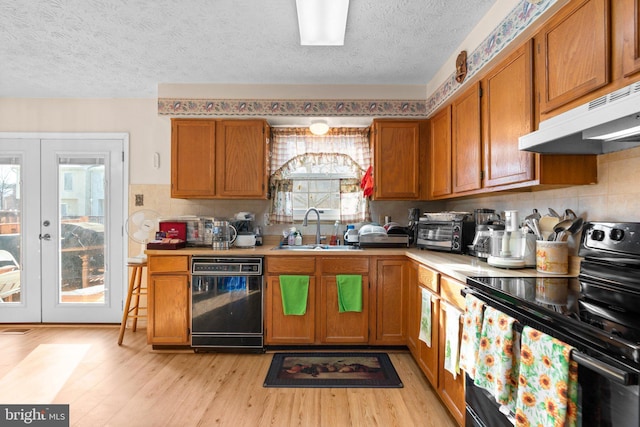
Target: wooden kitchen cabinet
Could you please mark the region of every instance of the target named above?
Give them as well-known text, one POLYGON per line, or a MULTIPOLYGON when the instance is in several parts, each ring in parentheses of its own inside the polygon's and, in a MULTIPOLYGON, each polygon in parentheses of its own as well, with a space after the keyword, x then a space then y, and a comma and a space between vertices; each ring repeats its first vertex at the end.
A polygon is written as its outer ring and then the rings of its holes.
POLYGON ((319 342, 325 344, 366 344, 369 340, 369 261, 368 257, 321 257, 319 261, 320 278, 319 293, 319 316, 317 320, 319 328, 319 342), (346 312, 340 313, 338 307, 338 297, 336 276, 340 274, 355 275, 362 275, 362 312, 346 312))
POLYGON ((409 271, 407 277, 409 282, 407 296, 408 300, 407 317, 407 337, 406 342, 409 349, 415 360, 419 358, 418 341, 420 327, 421 309, 420 297, 418 287, 418 274, 419 266, 417 262, 413 261, 408 261, 408 267, 409 271))
POLYGON ((371 306, 371 316, 376 319, 375 324, 375 334, 373 333, 369 344, 382 345, 406 345, 407 333, 408 310, 409 274, 408 262, 405 257, 376 258, 375 298, 371 306))
POLYGON ((426 198, 426 180, 421 177, 421 165, 426 157, 427 143, 428 122, 413 120, 374 120, 372 125, 371 138, 373 153, 374 200, 417 200, 426 198))
POLYGON ((216 187, 216 196, 224 198, 248 198, 257 199, 266 198, 267 188, 267 143, 270 128, 264 120, 222 120, 217 123, 216 140, 216 158, 215 167, 216 187))
POLYGON ((416 362, 431 384, 434 388, 438 388, 438 384, 439 340, 440 333, 439 328, 440 310, 439 283, 440 273, 420 264, 418 272, 417 293, 417 305, 418 313, 421 313, 422 305, 422 293, 424 288, 431 297, 431 327, 432 331, 431 340, 431 347, 424 342, 418 339, 418 343, 416 362))
MULTIPOLYGON (((444 369, 446 334, 445 335, 447 317, 447 313, 444 307, 444 303, 441 302, 439 324, 438 385, 437 390, 443 402, 460 426, 465 425, 465 376, 463 370, 454 378, 452 373, 444 369)), ((441 275, 440 280, 440 293, 441 301, 452 305, 464 311, 465 305, 465 301, 460 292, 465 286, 464 283, 458 281, 447 276, 441 275)), ((462 334, 462 323, 460 326, 460 338, 462 334)))
POLYGON ((479 85, 473 86, 450 104, 451 113, 445 108, 431 118, 430 199, 438 199, 530 187, 582 185, 597 183, 597 155, 537 154, 519 150, 518 138, 534 130, 534 113, 532 53, 533 43, 528 41, 483 75, 479 85), (482 129, 482 139, 479 133, 477 129, 482 129), (448 122, 451 116, 451 129, 448 122))
POLYGON ((190 345, 190 310, 189 289, 190 285, 189 264, 189 256, 157 256, 149 255, 148 260, 148 309, 147 340, 148 344, 157 345, 190 345))
POLYGON ((619 12, 614 16, 617 22, 621 24, 623 37, 622 44, 622 77, 629 77, 640 72, 640 0, 619 0, 614 4, 620 8, 615 11, 619 12))
POLYGON ((171 196, 177 198, 265 199, 267 191, 267 148, 269 136, 269 129, 265 120, 172 119, 171 196))
POLYGON ((313 344, 316 340, 315 328, 316 316, 316 277, 316 257, 291 256, 293 257, 266 257, 266 264, 265 319, 265 344, 297 345, 302 344, 313 344), (309 288, 306 313, 302 315, 284 315, 283 311, 279 275, 309 275, 309 288))
POLYGON ((520 151, 518 145, 518 138, 534 130, 532 50, 532 42, 528 41, 488 73, 482 80, 483 94, 482 98, 483 172, 483 187, 490 187, 532 180, 535 178, 535 153, 520 151))
POLYGON ((536 51, 536 77, 539 94, 540 119, 544 119, 546 114, 609 83, 610 77, 610 0, 583 0, 571 2, 546 22, 535 37, 536 51))
POLYGON ((429 198, 435 198, 448 195, 452 193, 452 144, 451 137, 452 133, 451 124, 451 103, 442 110, 431 118, 429 149, 429 198))
POLYGON ((452 106, 452 182, 453 194, 472 190, 480 189, 482 184, 481 175, 481 140, 480 87, 479 83, 473 85, 453 101, 452 106))
POLYGON ((216 120, 207 120, 172 119, 171 170, 171 197, 180 198, 206 198, 215 196, 215 138, 216 120))

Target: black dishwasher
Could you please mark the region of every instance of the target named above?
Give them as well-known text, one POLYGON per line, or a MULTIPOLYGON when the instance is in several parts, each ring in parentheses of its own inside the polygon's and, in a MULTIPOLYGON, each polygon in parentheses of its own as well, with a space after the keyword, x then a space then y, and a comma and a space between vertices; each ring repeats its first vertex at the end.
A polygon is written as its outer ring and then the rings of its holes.
POLYGON ((193 256, 191 268, 192 275, 191 292, 191 345, 195 351, 238 350, 264 352, 263 336, 263 257, 199 257, 193 256))

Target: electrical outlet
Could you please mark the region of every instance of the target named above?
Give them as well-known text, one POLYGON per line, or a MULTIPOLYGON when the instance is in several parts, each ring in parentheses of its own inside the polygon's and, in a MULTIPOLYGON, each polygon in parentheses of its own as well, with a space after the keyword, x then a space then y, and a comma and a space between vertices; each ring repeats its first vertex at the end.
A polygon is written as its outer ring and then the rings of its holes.
POLYGON ((143 194, 136 194, 135 197, 135 206, 143 206, 144 204, 144 198, 143 194))

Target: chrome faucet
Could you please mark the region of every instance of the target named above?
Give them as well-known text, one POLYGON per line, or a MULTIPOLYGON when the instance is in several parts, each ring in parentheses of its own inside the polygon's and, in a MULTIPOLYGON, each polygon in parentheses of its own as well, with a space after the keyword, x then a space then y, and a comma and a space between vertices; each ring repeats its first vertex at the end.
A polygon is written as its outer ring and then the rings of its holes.
POLYGON ((317 220, 316 239, 316 243, 318 246, 321 242, 320 227, 320 214, 319 212, 316 208, 312 207, 308 209, 307 208, 303 221, 302 226, 306 227, 308 224, 308 216, 311 211, 315 212, 317 216, 317 220))

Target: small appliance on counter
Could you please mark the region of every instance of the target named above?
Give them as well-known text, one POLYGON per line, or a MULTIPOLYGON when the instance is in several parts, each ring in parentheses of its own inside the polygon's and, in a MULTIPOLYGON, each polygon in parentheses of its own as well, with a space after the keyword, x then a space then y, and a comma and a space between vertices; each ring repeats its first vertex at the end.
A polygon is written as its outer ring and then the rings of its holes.
POLYGON ((484 208, 474 210, 475 226, 475 235, 472 243, 469 249, 469 254, 477 257, 481 260, 486 261, 491 254, 491 243, 489 227, 495 223, 499 223, 500 219, 493 209, 488 209, 484 208))
POLYGON ((504 268, 525 268, 525 263, 526 233, 519 229, 518 212, 513 210, 505 211, 505 224, 503 230, 494 226, 490 228, 491 250, 491 254, 487 259, 487 263, 495 267, 504 268))
POLYGON ((217 250, 228 250, 233 243, 236 239, 237 235, 237 231, 233 225, 231 225, 229 221, 223 220, 215 220, 212 224, 212 249, 217 250))
POLYGON ((361 227, 358 233, 359 246, 362 248, 371 247, 383 248, 404 247, 409 247, 409 236, 406 232, 397 234, 393 230, 390 234, 384 227, 368 224, 361 227))
MULTIPOLYGON (((161 218, 160 224, 166 224, 167 228, 172 223, 180 222, 186 224, 185 234, 186 246, 189 247, 211 247, 212 243, 212 224, 215 219, 211 217, 200 217, 192 215, 181 216, 168 218, 161 218)), ((160 225, 160 231, 166 231, 162 229, 164 226, 160 225)))
POLYGON ((475 224, 470 213, 466 212, 441 212, 437 213, 424 213, 418 222, 417 241, 417 247, 424 249, 428 249, 456 253, 465 253, 469 245, 473 242, 475 229, 475 224))

